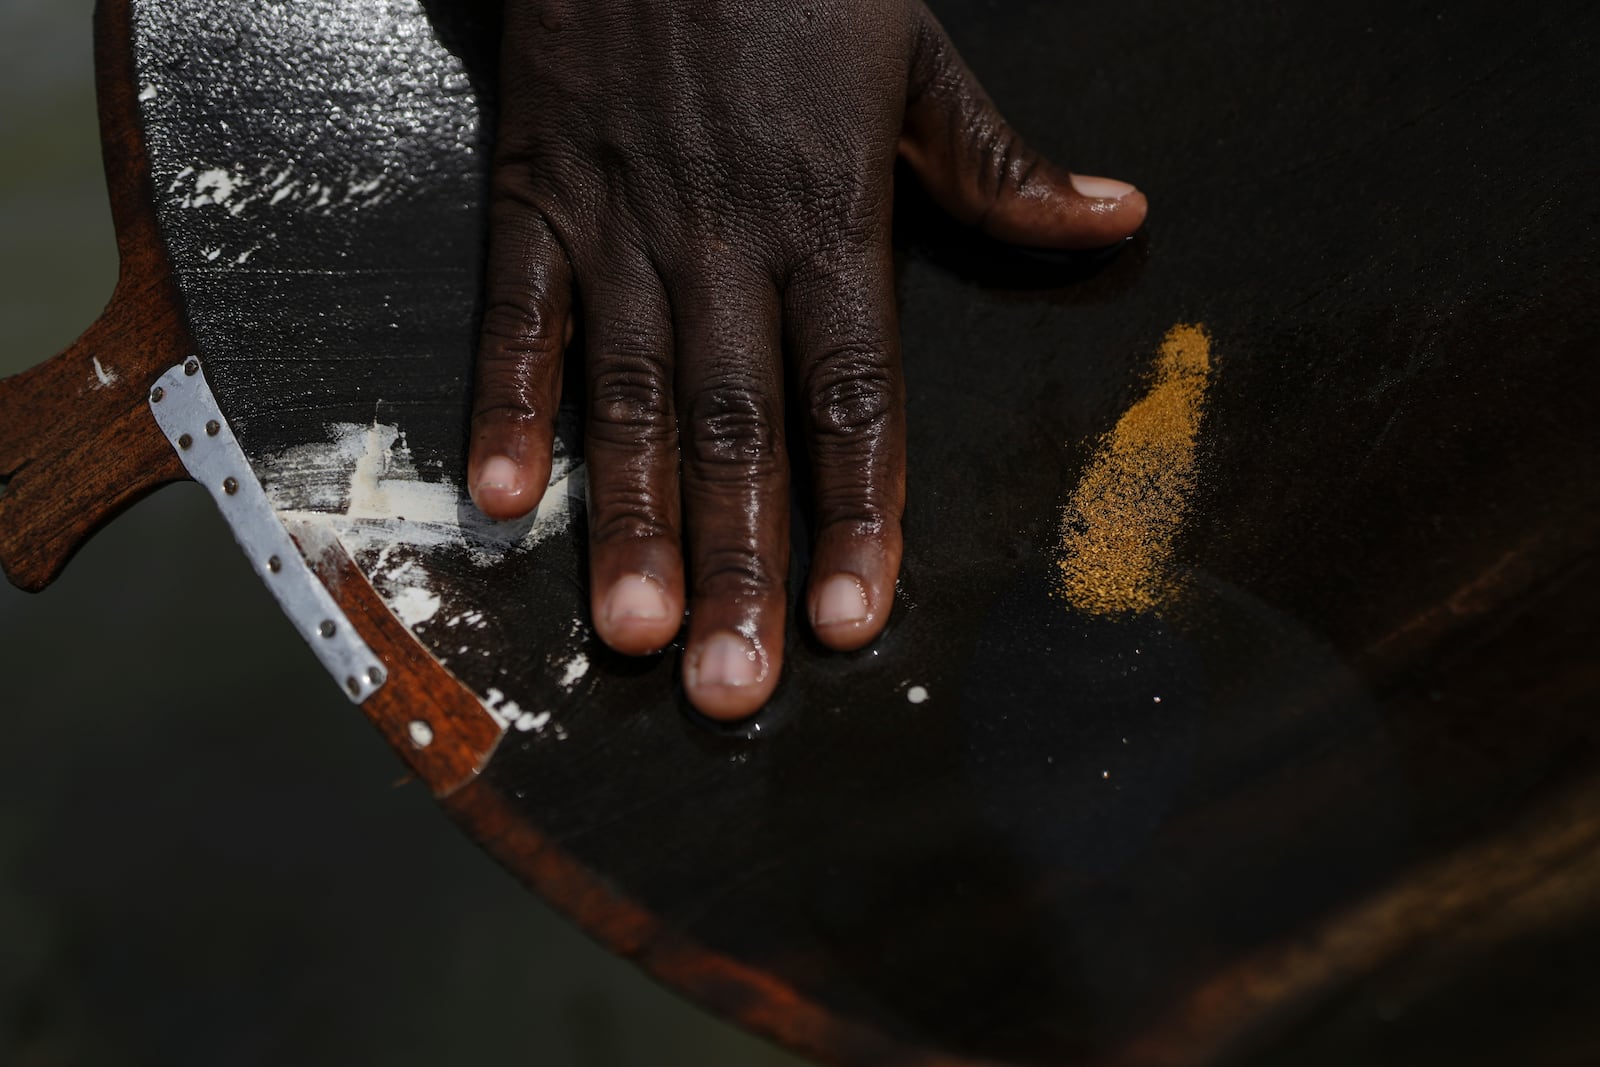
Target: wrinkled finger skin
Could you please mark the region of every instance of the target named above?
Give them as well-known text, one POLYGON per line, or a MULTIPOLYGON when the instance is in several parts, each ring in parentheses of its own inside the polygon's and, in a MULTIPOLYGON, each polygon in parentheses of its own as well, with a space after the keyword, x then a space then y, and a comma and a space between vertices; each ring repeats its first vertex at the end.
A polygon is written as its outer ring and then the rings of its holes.
POLYGON ((689 617, 683 676, 688 697, 703 714, 726 720, 753 714, 771 695, 780 679, 789 545, 787 435, 799 435, 812 458, 816 537, 806 600, 811 627, 824 645, 845 651, 869 644, 886 625, 901 557, 906 456, 903 393, 889 244, 894 160, 902 156, 946 211, 1000 239, 1046 248, 1098 248, 1131 234, 1145 219, 1145 198, 1123 182, 1071 174, 1034 155, 998 114, 932 15, 911 0, 509 0, 504 44, 502 114, 494 176, 485 317, 478 361, 469 484, 478 507, 493 518, 514 519, 536 507, 549 472, 563 350, 580 324, 587 351, 592 608, 597 634, 622 653, 649 654, 669 644, 689 617), (786 380, 806 418, 784 425, 786 380))

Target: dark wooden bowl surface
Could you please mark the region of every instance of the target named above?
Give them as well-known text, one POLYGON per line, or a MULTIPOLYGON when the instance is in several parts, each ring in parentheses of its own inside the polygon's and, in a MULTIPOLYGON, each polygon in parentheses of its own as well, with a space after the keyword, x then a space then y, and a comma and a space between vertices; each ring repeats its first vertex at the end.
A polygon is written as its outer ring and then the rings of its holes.
POLYGON ((769 710, 735 730, 696 720, 677 687, 678 653, 633 662, 605 652, 586 625, 580 394, 570 394, 561 485, 538 523, 496 528, 476 517, 461 491, 495 74, 496 21, 483 5, 357 0, 260 4, 135 0, 127 28, 157 220, 200 358, 257 472, 288 520, 337 532, 375 590, 506 731, 481 775, 448 802, 497 854, 618 950, 743 1023, 840 1061, 1182 1064, 1217 1062, 1577 1063, 1599 1055, 1600 769, 1597 362, 1595 6, 1388 2, 1194 5, 943 2, 936 9, 1001 106, 1042 150, 1072 167, 1135 178, 1154 204, 1148 231, 1104 263, 1052 263, 985 243, 943 221, 903 182, 897 241, 913 467, 904 580, 889 633, 867 652, 833 656, 791 627, 787 676, 769 710))

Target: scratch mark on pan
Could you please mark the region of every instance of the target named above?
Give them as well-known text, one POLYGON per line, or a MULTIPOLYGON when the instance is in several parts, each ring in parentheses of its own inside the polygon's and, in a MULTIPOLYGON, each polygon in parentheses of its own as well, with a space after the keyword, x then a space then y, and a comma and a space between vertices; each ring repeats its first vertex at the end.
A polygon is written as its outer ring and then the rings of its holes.
POLYGON ((112 370, 105 367, 97 357, 92 357, 92 361, 95 378, 95 383, 91 386, 96 389, 110 387, 119 380, 119 376, 112 370))

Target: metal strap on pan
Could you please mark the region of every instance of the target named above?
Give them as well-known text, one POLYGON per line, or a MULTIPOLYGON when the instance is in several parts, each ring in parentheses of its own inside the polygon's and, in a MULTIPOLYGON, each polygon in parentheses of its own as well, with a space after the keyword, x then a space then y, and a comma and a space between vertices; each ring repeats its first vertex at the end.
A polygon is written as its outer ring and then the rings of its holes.
POLYGON ((379 660, 310 569, 293 539, 280 521, 215 400, 196 357, 166 372, 152 389, 149 400, 152 414, 192 477, 209 491, 247 558, 319 660, 358 705, 385 683, 386 674, 379 660))

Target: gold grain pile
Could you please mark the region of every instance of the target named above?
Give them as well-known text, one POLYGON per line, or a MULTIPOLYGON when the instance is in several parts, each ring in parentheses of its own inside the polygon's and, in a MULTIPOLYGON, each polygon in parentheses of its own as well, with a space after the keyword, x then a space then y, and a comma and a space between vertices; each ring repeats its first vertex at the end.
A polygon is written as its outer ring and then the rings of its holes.
POLYGON ((1179 587, 1169 568, 1174 540, 1180 531, 1194 485, 1196 442, 1211 372, 1210 339, 1203 325, 1179 325, 1170 330, 1163 341, 1153 383, 1147 395, 1131 407, 1101 440, 1094 459, 1063 511, 1061 531, 1060 593, 1076 610, 1099 615, 1152 611, 1171 601, 1179 587))

